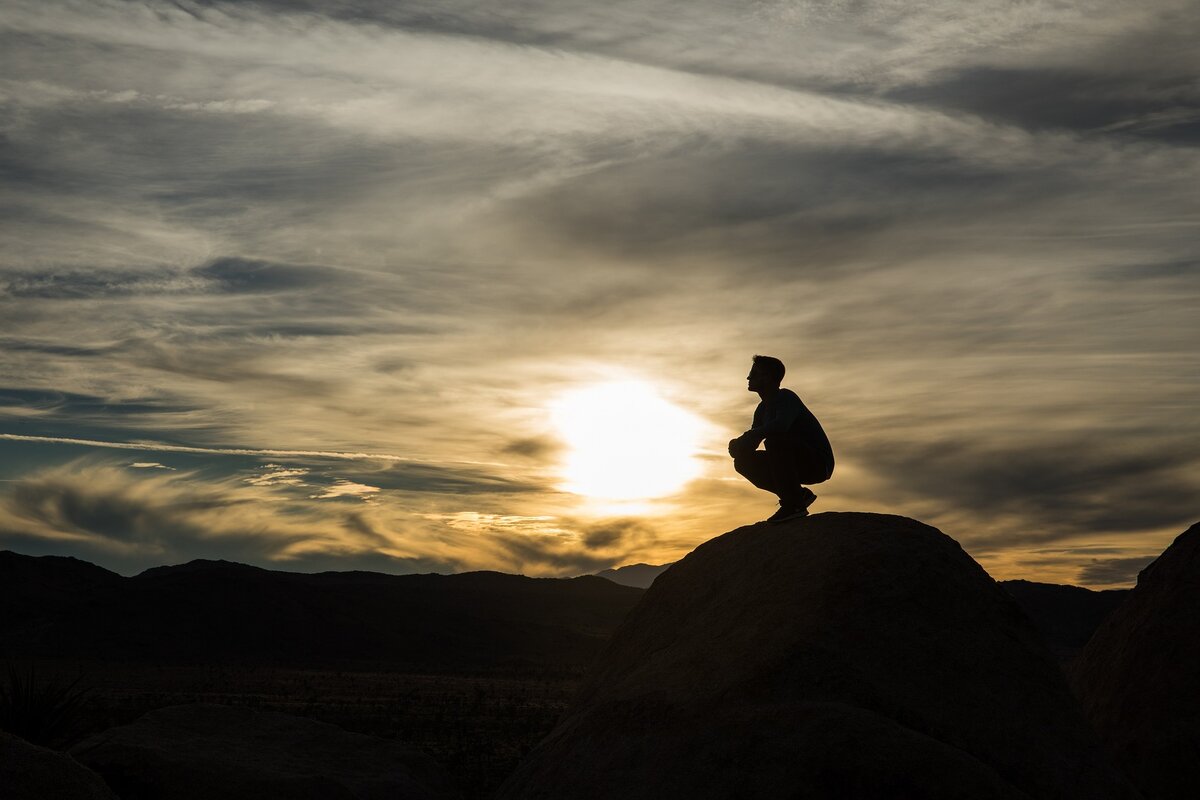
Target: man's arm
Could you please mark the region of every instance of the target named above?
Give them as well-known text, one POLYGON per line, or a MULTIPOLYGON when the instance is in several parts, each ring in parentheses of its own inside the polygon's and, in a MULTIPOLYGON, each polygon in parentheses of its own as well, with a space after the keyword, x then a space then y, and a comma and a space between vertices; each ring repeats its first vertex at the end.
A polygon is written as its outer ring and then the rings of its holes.
POLYGON ((788 431, 802 412, 803 405, 798 396, 788 390, 781 390, 763 410, 764 414, 759 423, 729 442, 729 454, 736 459, 740 454, 753 452, 764 439, 772 433, 788 431))
POLYGON ((801 413, 803 406, 798 396, 789 390, 780 390, 766 409, 763 420, 756 426, 743 433, 740 438, 756 448, 767 436, 773 433, 780 433, 788 431, 801 413))
POLYGON ((744 438, 745 434, 730 440, 728 446, 728 452, 731 457, 735 459, 753 452, 757 448, 757 443, 752 443, 748 440, 744 438))

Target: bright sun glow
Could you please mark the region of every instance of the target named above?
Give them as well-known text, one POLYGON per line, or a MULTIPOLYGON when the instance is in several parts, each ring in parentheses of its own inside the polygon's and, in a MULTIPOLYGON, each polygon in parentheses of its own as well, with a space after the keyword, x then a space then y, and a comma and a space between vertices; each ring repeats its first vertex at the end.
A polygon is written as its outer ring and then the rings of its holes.
POLYGON ((552 419, 569 447, 564 466, 565 490, 588 497, 615 500, 653 499, 674 493, 700 472, 700 465, 695 456, 703 425, 695 416, 663 399, 645 382, 630 380, 597 384, 569 392, 551 405, 552 419))

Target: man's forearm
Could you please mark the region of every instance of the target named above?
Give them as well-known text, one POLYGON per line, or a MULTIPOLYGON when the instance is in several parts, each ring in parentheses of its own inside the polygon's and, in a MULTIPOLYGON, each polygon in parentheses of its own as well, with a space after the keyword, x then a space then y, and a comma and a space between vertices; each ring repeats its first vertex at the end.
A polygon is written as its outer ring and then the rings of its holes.
POLYGON ((754 452, 757 448, 759 441, 752 438, 747 438, 746 432, 730 441, 728 449, 730 457, 736 458, 754 452))
POLYGON ((769 432, 764 430, 765 425, 757 428, 752 428, 744 432, 739 438, 745 445, 751 449, 756 449, 761 442, 765 439, 769 432))

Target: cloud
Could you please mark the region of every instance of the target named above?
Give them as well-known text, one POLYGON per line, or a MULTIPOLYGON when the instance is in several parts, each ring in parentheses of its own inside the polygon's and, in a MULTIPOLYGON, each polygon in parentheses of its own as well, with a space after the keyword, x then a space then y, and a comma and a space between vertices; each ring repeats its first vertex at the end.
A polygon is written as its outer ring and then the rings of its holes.
POLYGON ((1186 292, 1192 282, 1200 272, 1200 260, 1189 258, 1163 262, 1113 265, 1097 272, 1094 277, 1098 280, 1110 280, 1120 282, 1132 280, 1141 281, 1163 281, 1177 284, 1186 292))
POLYGON ((1035 68, 970 66, 931 81, 892 90, 887 95, 898 100, 960 110, 1031 129, 1063 128, 1088 133, 1105 131, 1181 144, 1195 143, 1200 135, 1200 95, 1173 75, 1150 77, 1134 73, 1107 74, 1101 69, 1035 68))
POLYGON ((561 451, 562 447, 561 443, 549 437, 538 436, 514 439, 508 442, 501 448, 500 452, 507 455, 517 455, 534 460, 545 461, 561 451))
POLYGON ((110 465, 84 461, 46 470, 18 481, 4 498, 0 511, 0 530, 6 536, 40 537, 49 541, 72 541, 90 555, 101 554, 124 561, 151 558, 196 557, 203 552, 228 552, 233 557, 280 556, 305 538, 305 526, 264 515, 260 497, 230 486, 197 484, 185 473, 138 476, 110 465))
POLYGON ((990 431, 982 430, 974 437, 936 442, 874 442, 863 462, 897 497, 920 498, 922 506, 964 509, 985 523, 986 529, 960 533, 968 547, 983 550, 1052 541, 1073 536, 1122 532, 1131 533, 1177 526, 1194 515, 1196 465, 1192 454, 1181 448, 1125 452, 1115 444, 1057 434, 1035 442, 1022 437, 1005 444, 990 431), (1039 525, 1027 525, 1027 519, 1038 519, 1039 525))
POLYGON ((372 495, 379 492, 381 488, 345 480, 339 480, 329 486, 325 486, 319 493, 309 496, 315 499, 326 499, 346 497, 352 497, 368 501, 372 495))
POLYGON ((246 483, 257 486, 272 486, 277 485, 300 486, 306 485, 305 479, 309 472, 308 468, 287 468, 277 464, 263 465, 259 473, 243 479, 246 483))
POLYGON ((64 300, 103 297, 125 297, 143 294, 156 294, 194 290, 199 288, 197 280, 188 281, 186 277, 175 271, 163 271, 157 274, 136 271, 67 269, 63 271, 16 273, 0 284, 0 294, 20 298, 64 300))
POLYGON ((194 472, 147 470, 132 472, 96 459, 84 459, 32 473, 14 482, 0 497, 0 542, 40 552, 66 548, 82 557, 126 572, 198 558, 222 558, 285 568, 295 564, 330 567, 345 564, 390 564, 394 572, 412 564, 452 571, 460 561, 449 551, 416 553, 407 550, 394 531, 395 519, 300 503, 286 491, 293 486, 287 478, 268 485, 248 485, 233 479, 206 478, 194 472))
POLYGON ((371 473, 371 480, 386 489, 419 492, 429 492, 466 495, 492 493, 512 494, 538 491, 546 488, 543 483, 514 476, 498 469, 474 468, 465 465, 451 467, 432 464, 406 463, 393 463, 384 469, 371 473))
MULTIPOLYGON (((0 438, 16 441, 74 444, 85 445, 91 447, 147 451, 221 455, 246 455, 276 457, 305 457, 340 460, 355 460, 393 462, 415 460, 411 457, 383 453, 345 452, 310 450, 295 450, 256 448, 234 448, 198 447, 155 442, 122 442, 76 439, 64 437, 47 437, 0 433, 0 438)), ((487 462, 461 462, 469 464, 478 464, 487 462)))
POLYGON ((653 541, 656 537, 653 527, 644 521, 633 519, 617 519, 587 526, 583 532, 583 542, 587 548, 594 550, 606 550, 619 549, 625 552, 637 552, 640 545, 653 541))
POLYGON ((472 511, 459 511, 446 514, 435 514, 430 517, 444 522, 451 527, 476 533, 499 529, 520 530, 531 533, 552 535, 564 532, 553 515, 536 515, 500 514, 472 511))
POLYGON ((272 263, 260 260, 231 257, 217 259, 193 269, 192 274, 211 281, 223 292, 260 292, 283 291, 314 288, 336 283, 337 271, 315 266, 272 263))
POLYGON ((64 416, 80 421, 87 419, 111 419, 115 417, 181 414, 194 410, 186 405, 169 403, 155 398, 136 398, 106 397, 53 390, 10 388, 0 387, 0 414, 7 410, 18 411, 24 416, 64 416))
POLYGON ((221 257, 187 270, 168 267, 140 269, 73 268, 52 271, 38 270, 10 271, 6 276, 0 273, 0 294, 18 298, 52 300, 142 297, 146 296, 217 293, 253 293, 291 291, 326 286, 337 281, 338 271, 315 265, 275 263, 256 259, 221 257))
POLYGON ((1145 556, 1141 557, 1106 559, 1093 559, 1080 570, 1078 582, 1085 585, 1102 586, 1122 586, 1134 583, 1140 571, 1155 560, 1158 556, 1145 556))
POLYGON ((307 469, 268 464, 251 474, 250 479, 205 475, 197 471, 163 470, 149 466, 131 471, 116 463, 86 458, 31 472, 7 485, 0 495, 0 544, 32 553, 71 554, 129 574, 156 565, 200 558, 222 558, 281 569, 381 569, 388 572, 492 569, 533 574, 571 575, 590 572, 625 558, 652 535, 648 527, 635 521, 619 521, 603 526, 552 515, 525 515, 470 511, 411 512, 410 506, 376 487, 344 479, 328 481, 307 469), (318 503, 313 500, 369 498, 370 504, 318 503))
POLYGON ((529 574, 575 575, 590 573, 625 562, 644 546, 654 542, 657 533, 644 521, 625 519, 591 520, 549 515, 532 516, 475 512, 471 511, 432 516, 454 529, 467 532, 476 537, 476 547, 509 570, 529 574))

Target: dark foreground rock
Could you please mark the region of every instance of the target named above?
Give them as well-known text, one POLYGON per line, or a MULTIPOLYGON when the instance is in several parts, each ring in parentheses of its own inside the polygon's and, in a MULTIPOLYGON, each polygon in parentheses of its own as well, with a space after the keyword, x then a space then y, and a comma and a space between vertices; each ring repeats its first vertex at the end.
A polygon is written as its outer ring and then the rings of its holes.
POLYGON ((1019 608, 952 539, 925 525, 898 516, 827 513, 779 525, 747 526, 707 542, 659 577, 619 630, 566 718, 520 766, 499 793, 502 798, 964 798, 1129 798, 1137 793, 1104 759, 1053 658, 1019 608))
POLYGON ((332 725, 283 714, 209 704, 168 707, 148 714, 129 725, 115 728, 79 744, 71 751, 76 758, 102 775, 124 800, 160 798, 174 800, 380 800, 411 800, 456 797, 447 778, 435 761, 402 743, 349 732, 332 725))
POLYGON ((98 775, 81 765, 68 755, 31 744, 18 737, 0 731, 0 796, 6 800, 111 800, 118 799, 98 775))
POLYGON ((1137 584, 1122 605, 1101 625, 1077 660, 1074 670, 1075 683, 1086 712, 1115 757, 1147 797, 1156 800, 1192 799, 1200 796, 1200 523, 1181 534, 1160 557, 1140 573, 1137 584))

